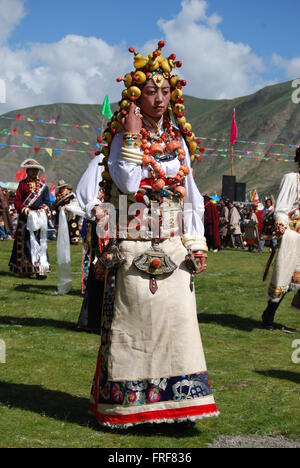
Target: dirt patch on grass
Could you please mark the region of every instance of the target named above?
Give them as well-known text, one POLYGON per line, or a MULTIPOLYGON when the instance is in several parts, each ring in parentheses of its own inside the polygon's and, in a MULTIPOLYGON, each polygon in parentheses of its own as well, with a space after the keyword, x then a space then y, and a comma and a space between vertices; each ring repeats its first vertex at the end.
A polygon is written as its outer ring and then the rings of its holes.
POLYGON ((222 436, 211 444, 210 443, 209 448, 300 448, 300 439, 295 440, 287 439, 281 436, 277 437, 271 437, 249 436, 240 437, 228 436, 222 436))

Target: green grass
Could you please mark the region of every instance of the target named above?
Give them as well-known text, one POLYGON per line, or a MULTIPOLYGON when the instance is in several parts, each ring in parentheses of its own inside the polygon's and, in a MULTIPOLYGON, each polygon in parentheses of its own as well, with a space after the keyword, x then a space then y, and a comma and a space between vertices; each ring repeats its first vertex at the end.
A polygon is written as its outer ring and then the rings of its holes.
MULTIPOLYGON (((286 335, 279 330, 272 333, 260 329, 261 314, 266 302, 264 284, 260 281, 268 253, 262 257, 244 252, 225 252, 210 255, 208 271, 196 280, 199 321, 210 376, 216 401, 221 414, 219 418, 198 422, 193 429, 184 425, 158 426, 151 429, 141 428, 120 432, 102 430, 87 415, 89 394, 97 357, 99 337, 74 331, 82 300, 79 293, 81 249, 72 247, 73 293, 64 297, 55 297, 53 293, 56 285, 55 244, 50 244, 53 272, 45 282, 10 277, 7 266, 12 242, 0 243, 0 339, 5 340, 7 348, 7 363, 0 366, 0 447, 88 447, 133 448, 141 447, 176 448, 204 447, 221 435, 283 435, 290 438, 300 438, 299 365, 291 364, 292 340, 299 338, 299 331, 294 335, 286 335)), ((277 322, 299 329, 300 313, 290 307, 290 295, 280 309, 277 322)))

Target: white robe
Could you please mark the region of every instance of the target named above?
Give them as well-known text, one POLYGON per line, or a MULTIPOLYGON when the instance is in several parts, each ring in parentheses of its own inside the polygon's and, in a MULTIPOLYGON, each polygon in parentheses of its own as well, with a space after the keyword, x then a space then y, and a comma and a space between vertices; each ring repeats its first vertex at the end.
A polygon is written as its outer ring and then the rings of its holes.
POLYGON ((300 175, 296 173, 291 173, 284 176, 280 188, 275 211, 275 219, 280 222, 284 223, 288 228, 282 239, 275 265, 268 292, 270 299, 274 302, 279 302, 284 294, 290 289, 300 289, 300 235, 289 228, 290 217, 289 214, 295 210, 299 211, 300 189, 300 175))

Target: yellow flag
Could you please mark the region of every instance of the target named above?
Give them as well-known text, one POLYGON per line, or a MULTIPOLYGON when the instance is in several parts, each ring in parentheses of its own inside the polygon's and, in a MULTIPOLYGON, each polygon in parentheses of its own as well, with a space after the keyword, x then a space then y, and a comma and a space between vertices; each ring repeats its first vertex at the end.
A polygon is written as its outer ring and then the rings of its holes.
POLYGON ((32 118, 28 117, 27 120, 29 122, 34 122, 34 120, 32 118))
POLYGON ((89 128, 89 125, 85 124, 87 125, 82 125, 82 128, 89 128))
POLYGON ((46 148, 46 151, 51 158, 53 154, 53 149, 49 148, 46 148))
POLYGON ((31 133, 27 131, 25 131, 24 134, 25 137, 30 137, 31 135, 31 133))

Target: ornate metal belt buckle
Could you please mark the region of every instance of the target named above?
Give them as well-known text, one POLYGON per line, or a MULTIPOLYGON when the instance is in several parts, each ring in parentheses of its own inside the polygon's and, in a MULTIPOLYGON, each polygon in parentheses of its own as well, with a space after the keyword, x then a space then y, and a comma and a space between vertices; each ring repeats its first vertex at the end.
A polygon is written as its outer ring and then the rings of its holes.
POLYGON ((173 262, 171 258, 165 254, 163 250, 156 246, 154 246, 143 254, 133 260, 133 263, 139 271, 145 272, 152 276, 159 276, 165 274, 171 274, 177 269, 177 265, 173 262))
POLYGON ((124 264, 126 260, 123 254, 121 253, 116 241, 112 241, 109 245, 106 251, 101 255, 100 260, 103 265, 107 269, 117 268, 124 264))

